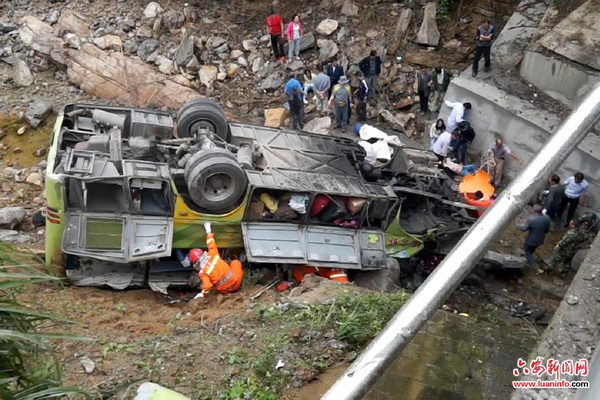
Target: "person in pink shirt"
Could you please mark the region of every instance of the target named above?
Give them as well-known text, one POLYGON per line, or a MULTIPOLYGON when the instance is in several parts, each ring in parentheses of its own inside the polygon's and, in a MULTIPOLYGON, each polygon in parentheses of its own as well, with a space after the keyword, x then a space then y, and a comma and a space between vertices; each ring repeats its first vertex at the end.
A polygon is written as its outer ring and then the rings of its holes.
POLYGON ((288 62, 291 63, 294 55, 295 55, 296 59, 300 60, 299 54, 300 50, 300 40, 303 33, 302 29, 302 25, 300 21, 299 15, 296 14, 288 25, 286 32, 289 44, 288 57, 288 62))

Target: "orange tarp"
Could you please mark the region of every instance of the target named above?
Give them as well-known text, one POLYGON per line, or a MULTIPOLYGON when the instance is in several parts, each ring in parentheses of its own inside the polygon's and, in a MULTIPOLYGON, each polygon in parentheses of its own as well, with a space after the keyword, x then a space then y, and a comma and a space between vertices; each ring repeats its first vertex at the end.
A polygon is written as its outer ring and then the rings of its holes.
POLYGON ((459 192, 462 194, 475 193, 480 190, 483 194, 483 200, 489 200, 492 195, 493 195, 495 190, 493 186, 489 183, 490 177, 488 173, 480 169, 478 169, 476 173, 472 175, 470 174, 466 175, 462 180, 459 185, 459 192))

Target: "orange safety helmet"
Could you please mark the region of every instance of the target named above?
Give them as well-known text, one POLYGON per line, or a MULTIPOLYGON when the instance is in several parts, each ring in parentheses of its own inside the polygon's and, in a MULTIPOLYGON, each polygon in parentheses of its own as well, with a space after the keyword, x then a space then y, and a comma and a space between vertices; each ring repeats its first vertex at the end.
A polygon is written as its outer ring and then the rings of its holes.
POLYGON ((188 256, 192 264, 194 264, 201 258, 204 253, 205 252, 201 249, 195 248, 191 250, 190 249, 188 256))

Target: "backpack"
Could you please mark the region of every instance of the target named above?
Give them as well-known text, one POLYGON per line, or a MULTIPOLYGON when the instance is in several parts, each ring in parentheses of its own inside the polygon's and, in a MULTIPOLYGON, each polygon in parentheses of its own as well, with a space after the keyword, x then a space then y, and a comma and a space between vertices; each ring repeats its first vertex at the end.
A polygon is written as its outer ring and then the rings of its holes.
POLYGON ((334 97, 336 104, 340 107, 344 107, 348 103, 349 93, 348 86, 346 85, 339 85, 335 93, 334 97))

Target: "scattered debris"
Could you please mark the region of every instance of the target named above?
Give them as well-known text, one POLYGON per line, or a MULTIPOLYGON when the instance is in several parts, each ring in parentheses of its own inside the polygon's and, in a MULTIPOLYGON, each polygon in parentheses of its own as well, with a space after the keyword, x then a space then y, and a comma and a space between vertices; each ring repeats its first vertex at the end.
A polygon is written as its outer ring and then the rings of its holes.
POLYGON ((41 98, 33 101, 28 108, 25 114, 25 119, 31 127, 36 128, 45 120, 52 111, 53 103, 50 99, 41 98))
POLYGON ((90 358, 86 357, 85 357, 81 360, 81 364, 87 374, 89 374, 93 373, 96 367, 95 363, 90 358))

